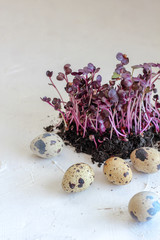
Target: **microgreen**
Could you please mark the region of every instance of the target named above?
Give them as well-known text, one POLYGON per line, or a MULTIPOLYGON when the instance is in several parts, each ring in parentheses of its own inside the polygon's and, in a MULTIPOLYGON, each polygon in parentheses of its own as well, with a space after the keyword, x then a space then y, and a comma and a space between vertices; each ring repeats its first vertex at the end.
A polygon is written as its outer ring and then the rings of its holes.
MULTIPOLYGON (((102 136, 105 131, 110 131, 110 138, 112 138, 113 131, 116 133, 118 138, 127 141, 127 137, 134 132, 137 136, 139 134, 141 135, 151 127, 155 127, 156 132, 160 132, 160 104, 155 83, 160 77, 160 64, 148 63, 133 66, 131 72, 126 70, 126 66, 129 62, 129 58, 125 54, 119 53, 115 56, 120 63, 117 64, 111 80, 107 83, 102 84, 102 76, 98 74, 100 68, 96 68, 91 62, 85 67, 75 72, 72 71, 70 63, 64 66, 64 73, 62 72, 58 73, 56 80, 65 82, 65 90, 68 94, 69 100, 65 102, 61 94, 57 88, 54 81, 52 80, 53 72, 47 70, 46 74, 50 81, 49 84, 53 86, 59 94, 59 98, 52 98, 45 97, 41 99, 46 102, 61 114, 65 123, 66 129, 70 129, 71 125, 75 123, 76 127, 77 135, 85 137, 88 130, 91 129, 94 133, 99 132, 102 136), (136 69, 142 69, 141 74, 134 75, 136 69), (156 72, 152 70, 156 68, 156 72)), ((99 142, 102 143, 101 139, 95 139, 94 134, 90 135, 89 139, 94 142, 96 147, 99 142)))

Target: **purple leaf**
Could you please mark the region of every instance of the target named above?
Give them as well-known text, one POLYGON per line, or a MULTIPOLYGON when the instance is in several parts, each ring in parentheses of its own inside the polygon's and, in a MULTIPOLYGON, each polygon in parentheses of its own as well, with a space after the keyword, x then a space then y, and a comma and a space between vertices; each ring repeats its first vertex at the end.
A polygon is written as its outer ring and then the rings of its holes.
POLYGON ((70 68, 71 65, 69 64, 65 64, 64 66, 64 70, 68 68, 70 68))
POLYGON ((118 61, 122 61, 123 59, 123 54, 121 53, 117 53, 116 58, 118 61))
POLYGON ((101 75, 98 75, 96 79, 97 82, 101 82, 102 80, 102 79, 101 75))
POLYGON ((46 74, 47 77, 52 77, 53 73, 53 71, 47 71, 46 74))
POLYGON ((116 90, 112 88, 112 89, 109 90, 108 95, 109 98, 112 103, 114 103, 118 101, 118 96, 116 90))
POLYGON ((96 68, 95 67, 92 63, 88 63, 87 69, 88 68, 90 72, 94 72, 96 68))
POLYGON ((64 74, 60 72, 60 74, 59 72, 56 78, 57 80, 61 81, 65 79, 65 75, 64 74))
POLYGON ((51 98, 49 98, 45 96, 46 97, 41 98, 42 101, 46 102, 50 102, 51 100, 51 98))
POLYGON ((100 69, 99 66, 97 69, 96 67, 95 73, 98 73, 100 69))

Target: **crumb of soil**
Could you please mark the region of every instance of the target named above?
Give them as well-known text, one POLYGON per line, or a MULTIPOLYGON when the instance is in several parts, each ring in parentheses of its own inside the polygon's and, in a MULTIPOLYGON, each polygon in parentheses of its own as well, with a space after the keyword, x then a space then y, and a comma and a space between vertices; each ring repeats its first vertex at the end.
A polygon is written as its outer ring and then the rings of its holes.
MULTIPOLYGON (((97 163, 99 167, 103 164, 106 159, 112 156, 117 156, 126 159, 130 157, 131 152, 137 148, 146 146, 151 147, 155 146, 158 144, 156 143, 160 141, 160 134, 156 133, 154 128, 150 128, 148 131, 144 132, 143 136, 139 135, 135 135, 135 132, 131 133, 128 137, 128 141, 125 141, 121 139, 118 139, 116 134, 114 132, 111 140, 110 137, 110 131, 106 132, 102 135, 101 135, 90 130, 87 132, 85 137, 84 139, 81 135, 77 135, 76 131, 76 127, 73 123, 69 130, 65 131, 64 122, 63 122, 57 127, 59 131, 57 133, 64 141, 66 145, 70 145, 74 147, 77 153, 81 153, 82 152, 91 155, 91 158, 93 163, 97 163), (94 142, 89 139, 90 134, 91 135, 94 134, 98 146, 97 150, 94 143, 94 142), (97 139, 104 142, 100 143, 99 143, 97 139)), ((44 129, 49 132, 53 131, 54 127, 53 125, 52 125, 45 128, 44 129)))
POLYGON ((52 125, 48 125, 50 126, 44 127, 44 130, 48 132, 52 132, 54 130, 54 126, 52 125))

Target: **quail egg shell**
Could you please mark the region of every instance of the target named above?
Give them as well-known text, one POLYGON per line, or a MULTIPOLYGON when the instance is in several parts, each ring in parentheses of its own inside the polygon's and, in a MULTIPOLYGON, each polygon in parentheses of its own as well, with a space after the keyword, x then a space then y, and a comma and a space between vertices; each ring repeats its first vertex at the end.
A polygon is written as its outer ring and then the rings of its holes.
POLYGON ((116 185, 124 185, 130 183, 132 179, 132 171, 130 167, 127 162, 122 159, 118 157, 112 157, 108 159, 107 159, 104 164, 103 171, 105 175, 109 182, 110 182, 116 185))
POLYGON ((45 133, 38 136, 31 142, 30 147, 33 153, 38 156, 42 158, 50 158, 55 156, 61 152, 63 148, 64 144, 62 140, 57 134, 53 133, 45 133))
POLYGON ((69 168, 68 168, 64 175, 62 182, 62 187, 64 191, 68 193, 75 192, 80 192, 86 189, 93 183, 95 175, 93 170, 88 164, 84 163, 78 163, 73 165, 69 168))
POLYGON ((136 149, 131 153, 130 158, 132 162, 133 165, 137 171, 140 171, 146 173, 152 173, 157 172, 160 168, 160 154, 156 149, 148 147, 142 147, 137 149, 136 149))
POLYGON ((142 191, 144 192, 140 192, 134 195, 129 202, 128 206, 128 210, 132 218, 137 221, 141 222, 145 222, 152 219, 160 210, 160 202, 158 198, 158 195, 152 192, 148 191, 142 191))

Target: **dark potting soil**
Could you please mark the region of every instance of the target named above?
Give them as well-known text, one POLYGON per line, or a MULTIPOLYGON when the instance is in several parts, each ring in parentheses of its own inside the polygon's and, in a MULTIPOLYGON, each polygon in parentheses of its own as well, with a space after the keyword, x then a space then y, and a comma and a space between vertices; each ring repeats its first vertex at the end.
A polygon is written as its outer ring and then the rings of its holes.
MULTIPOLYGON (((59 130, 57 134, 64 140, 65 144, 68 144, 74 147, 77 153, 81 153, 82 152, 91 155, 92 162, 98 164, 98 166, 101 166, 104 162, 108 158, 112 156, 117 156, 126 159, 130 157, 131 152, 137 148, 146 146, 151 147, 153 147, 159 140, 160 142, 160 134, 156 133, 155 129, 152 127, 147 131, 143 133, 143 136, 139 135, 135 135, 135 133, 134 132, 129 135, 126 142, 122 139, 117 138, 117 136, 114 132, 111 140, 110 138, 110 130, 106 131, 102 136, 98 132, 96 133, 91 130, 89 130, 86 134, 85 138, 84 139, 81 135, 77 135, 76 130, 76 126, 73 124, 71 125, 69 130, 65 131, 64 122, 63 122, 57 127, 59 130), (94 135, 98 146, 97 150, 94 143, 94 142, 89 139, 89 135, 94 135), (98 142, 98 138, 100 141, 104 141, 102 142, 98 142)), ((45 128, 44 129, 49 132, 53 130, 54 126, 52 125, 45 128)))

